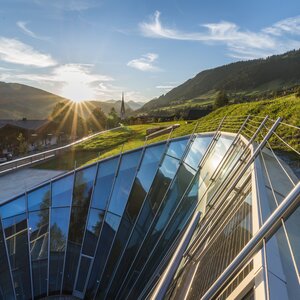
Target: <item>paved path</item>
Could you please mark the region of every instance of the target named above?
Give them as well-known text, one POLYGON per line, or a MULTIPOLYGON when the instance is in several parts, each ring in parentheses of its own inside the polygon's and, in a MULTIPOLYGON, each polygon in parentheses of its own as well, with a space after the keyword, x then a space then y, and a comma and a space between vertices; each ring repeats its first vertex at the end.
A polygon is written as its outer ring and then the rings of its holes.
POLYGON ((15 196, 20 194, 27 190, 48 180, 65 172, 65 171, 42 170, 38 169, 33 169, 28 168, 24 169, 21 169, 17 171, 12 172, 3 176, 0 176, 0 204, 6 200, 10 199, 15 196))

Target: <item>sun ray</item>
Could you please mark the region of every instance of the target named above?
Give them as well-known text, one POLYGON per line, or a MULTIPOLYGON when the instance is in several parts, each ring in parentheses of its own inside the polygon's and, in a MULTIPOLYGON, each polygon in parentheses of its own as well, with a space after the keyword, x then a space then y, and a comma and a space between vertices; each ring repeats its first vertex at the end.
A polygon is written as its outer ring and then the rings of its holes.
MULTIPOLYGON (((89 115, 93 123, 99 128, 101 128, 102 127, 98 120, 96 119, 91 110, 86 103, 82 102, 82 104, 86 109, 89 113, 89 115)), ((94 109, 98 107, 92 103, 88 103, 92 106, 93 106, 93 110, 94 109)))

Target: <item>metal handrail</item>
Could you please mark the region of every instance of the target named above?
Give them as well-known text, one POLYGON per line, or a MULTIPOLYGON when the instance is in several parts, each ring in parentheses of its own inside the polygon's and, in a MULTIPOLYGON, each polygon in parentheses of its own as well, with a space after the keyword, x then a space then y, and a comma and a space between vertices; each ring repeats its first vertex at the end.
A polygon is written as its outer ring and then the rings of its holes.
POLYGON ((8 168, 4 168, 6 169, 0 171, 0 175, 11 170, 19 168, 24 166, 31 165, 34 163, 47 159, 56 155, 58 151, 65 150, 72 147, 73 146, 95 137, 102 134, 112 131, 114 131, 121 128, 122 127, 117 127, 112 129, 101 131, 83 138, 66 145, 45 151, 38 153, 30 155, 9 161, 1 164, 0 168, 8 166, 8 168), (26 162, 23 165, 22 162, 26 162), (13 166, 10 169, 9 166, 13 166))
POLYGON ((281 225, 281 219, 287 219, 292 213, 300 204, 300 181, 292 190, 266 221, 258 231, 251 239, 242 250, 225 270, 208 290, 200 300, 205 300, 212 299, 216 294, 226 283, 230 281, 243 265, 245 263, 260 249, 262 248, 264 239, 266 241, 270 239, 276 231, 281 225))

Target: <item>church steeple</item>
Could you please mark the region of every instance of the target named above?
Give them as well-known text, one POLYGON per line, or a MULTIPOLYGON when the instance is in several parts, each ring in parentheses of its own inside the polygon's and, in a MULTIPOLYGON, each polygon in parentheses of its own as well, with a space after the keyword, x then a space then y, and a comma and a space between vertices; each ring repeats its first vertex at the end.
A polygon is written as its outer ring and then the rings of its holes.
POLYGON ((122 92, 122 99, 121 108, 120 115, 120 119, 123 120, 125 119, 125 109, 124 96, 124 92, 122 92))

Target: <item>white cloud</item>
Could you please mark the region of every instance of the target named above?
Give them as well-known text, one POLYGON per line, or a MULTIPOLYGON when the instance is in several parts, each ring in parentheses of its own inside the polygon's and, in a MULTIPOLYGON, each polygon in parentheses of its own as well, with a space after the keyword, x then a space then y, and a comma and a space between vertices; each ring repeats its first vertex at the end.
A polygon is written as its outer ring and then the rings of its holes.
POLYGON ((295 16, 297 17, 293 17, 282 20, 269 27, 268 27, 263 30, 265 33, 277 36, 282 36, 283 34, 300 35, 300 16, 295 16))
POLYGON ((33 38, 41 40, 49 40, 49 38, 47 37, 40 36, 36 34, 27 27, 28 22, 20 21, 19 21, 16 23, 19 28, 27 35, 33 38))
POLYGON ((161 69, 154 65, 155 61, 158 59, 158 55, 154 53, 147 53, 140 58, 131 60, 126 64, 130 67, 137 69, 141 71, 148 71, 152 72, 156 71, 160 71, 161 69))
POLYGON ((3 37, 0 37, 0 60, 11 63, 37 67, 46 67, 53 66, 57 64, 55 60, 48 54, 44 54, 34 49, 30 46, 16 39, 12 39, 3 37))
POLYGON ((142 34, 147 37, 179 40, 186 41, 195 41, 210 44, 218 43, 225 44, 229 51, 230 56, 242 59, 248 59, 267 56, 289 50, 300 44, 299 41, 292 39, 278 39, 276 36, 282 35, 283 33, 300 35, 300 17, 290 18, 277 23, 273 26, 263 29, 258 32, 254 32, 247 30, 243 30, 234 23, 222 21, 218 23, 214 23, 202 24, 203 30, 196 32, 186 32, 178 30, 174 28, 169 28, 163 25, 160 20, 160 12, 156 11, 149 22, 144 22, 139 24, 139 28, 142 34))
POLYGON ((31 82, 38 82, 43 84, 47 86, 55 93, 57 93, 64 97, 74 100, 93 99, 95 98, 98 92, 97 87, 105 82, 113 81, 113 78, 109 76, 98 74, 92 72, 93 65, 83 64, 66 64, 55 67, 50 74, 23 74, 15 75, 13 76, 19 80, 25 80, 31 82))

